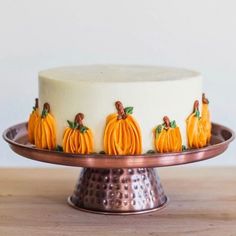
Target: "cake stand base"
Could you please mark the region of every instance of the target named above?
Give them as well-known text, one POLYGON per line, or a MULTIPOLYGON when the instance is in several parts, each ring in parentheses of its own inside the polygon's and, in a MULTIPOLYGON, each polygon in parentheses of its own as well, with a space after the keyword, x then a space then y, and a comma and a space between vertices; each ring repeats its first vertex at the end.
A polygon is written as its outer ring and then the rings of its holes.
POLYGON ((81 173, 77 184, 74 191, 73 195, 68 198, 69 205, 77 209, 89 212, 100 214, 126 215, 147 213, 161 209, 167 204, 167 198, 164 192, 159 178, 154 168, 111 169, 104 169, 84 168, 81 173))

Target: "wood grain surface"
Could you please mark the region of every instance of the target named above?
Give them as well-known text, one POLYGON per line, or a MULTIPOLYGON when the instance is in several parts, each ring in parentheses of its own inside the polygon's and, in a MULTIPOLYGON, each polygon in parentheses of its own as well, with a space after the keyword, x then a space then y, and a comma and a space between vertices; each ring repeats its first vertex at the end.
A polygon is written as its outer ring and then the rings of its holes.
POLYGON ((236 168, 203 168, 181 167, 173 167, 169 168, 163 168, 159 172, 165 190, 170 199, 169 205, 161 211, 143 215, 131 216, 106 216, 87 213, 75 210, 67 205, 66 200, 67 196, 72 192, 79 173, 79 168, 32 169, 0 169, 0 236, 11 235, 23 236, 26 235, 34 236, 43 235, 81 235, 85 236, 90 235, 127 235, 143 236, 150 235, 179 236, 192 235, 236 236, 236 168))

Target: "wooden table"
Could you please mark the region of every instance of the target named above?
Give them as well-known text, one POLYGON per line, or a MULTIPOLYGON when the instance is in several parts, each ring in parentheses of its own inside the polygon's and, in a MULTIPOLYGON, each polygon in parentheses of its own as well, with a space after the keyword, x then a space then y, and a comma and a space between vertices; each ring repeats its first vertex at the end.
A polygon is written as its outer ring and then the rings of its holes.
POLYGON ((173 236, 180 235, 209 235, 232 236, 236 235, 236 168, 206 168, 173 167, 161 169, 159 172, 166 192, 170 199, 169 205, 163 210, 149 214, 133 216, 106 216, 86 213, 78 211, 70 207, 66 203, 66 198, 73 190, 74 185, 78 176, 78 168, 38 169, 0 169, 0 236, 6 236, 14 235, 21 236, 28 235, 32 236, 43 235, 103 235, 101 236, 110 235, 136 235, 134 236, 155 235, 173 236))

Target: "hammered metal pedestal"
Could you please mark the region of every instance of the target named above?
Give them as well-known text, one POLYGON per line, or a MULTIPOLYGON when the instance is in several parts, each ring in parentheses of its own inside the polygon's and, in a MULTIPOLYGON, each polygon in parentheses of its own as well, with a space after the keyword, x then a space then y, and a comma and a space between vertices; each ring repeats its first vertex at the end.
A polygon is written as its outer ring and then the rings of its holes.
POLYGON ((95 213, 106 214, 140 214, 161 209, 166 205, 167 199, 158 176, 153 168, 143 168, 121 169, 104 169, 84 168, 81 173, 73 195, 68 198, 68 204, 78 209, 95 213))

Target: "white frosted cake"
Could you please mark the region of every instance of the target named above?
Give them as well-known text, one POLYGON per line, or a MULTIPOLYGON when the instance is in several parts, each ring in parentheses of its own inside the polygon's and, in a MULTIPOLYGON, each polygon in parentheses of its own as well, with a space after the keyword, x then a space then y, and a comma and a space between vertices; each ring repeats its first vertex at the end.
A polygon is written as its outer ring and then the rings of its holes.
MULTIPOLYGON (((39 74, 39 114, 41 114, 45 103, 50 104, 50 113, 54 117, 55 121, 56 144, 62 146, 66 128, 68 127, 67 121, 74 121, 76 113, 84 113, 84 124, 89 127, 93 135, 93 151, 98 153, 104 150, 104 132, 108 124, 107 117, 112 113, 116 113, 116 102, 121 101, 124 107, 133 107, 132 114, 141 132, 141 139, 134 142, 141 142, 142 146, 139 152, 144 153, 150 150, 155 150, 154 131, 158 125, 163 123, 163 117, 167 116, 177 124, 182 138, 182 144, 188 146, 187 135, 187 124, 186 120, 193 111, 194 102, 197 100, 202 102, 202 77, 200 73, 191 70, 152 66, 106 65, 91 65, 87 66, 76 66, 55 68, 42 71, 39 74)), ((127 127, 127 137, 123 142, 117 132, 115 147, 120 148, 138 133, 127 127)), ((117 128, 122 132, 124 125, 117 128)), ((108 143, 112 136, 107 135, 108 143)), ((199 113, 193 113, 195 114, 192 118, 197 117, 199 113)), ((133 144, 130 140, 129 151, 133 144)), ((194 129, 189 125, 190 133, 194 129)), ((199 110, 203 103, 199 102, 199 110)), ((45 136, 50 132, 46 129, 45 136)), ((194 136, 191 142, 195 143, 194 136)), ((121 154, 130 154, 126 151, 121 154)), ((120 154, 120 152, 116 152, 112 154, 120 154)))

